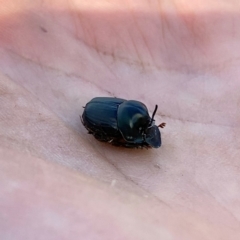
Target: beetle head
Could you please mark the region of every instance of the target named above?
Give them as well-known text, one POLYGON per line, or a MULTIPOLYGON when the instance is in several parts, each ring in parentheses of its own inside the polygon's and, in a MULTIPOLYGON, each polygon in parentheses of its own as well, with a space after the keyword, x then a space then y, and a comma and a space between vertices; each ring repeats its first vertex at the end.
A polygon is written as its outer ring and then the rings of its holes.
POLYGON ((154 117, 157 111, 158 107, 158 105, 156 105, 150 121, 149 126, 146 130, 144 136, 145 140, 151 147, 155 148, 159 148, 161 145, 161 134, 158 127, 161 125, 157 126, 153 123, 155 122, 154 117))
POLYGON ((148 143, 151 147, 155 148, 159 148, 161 145, 161 134, 158 127, 159 126, 153 125, 151 127, 147 128, 145 135, 145 139, 146 143, 148 143))

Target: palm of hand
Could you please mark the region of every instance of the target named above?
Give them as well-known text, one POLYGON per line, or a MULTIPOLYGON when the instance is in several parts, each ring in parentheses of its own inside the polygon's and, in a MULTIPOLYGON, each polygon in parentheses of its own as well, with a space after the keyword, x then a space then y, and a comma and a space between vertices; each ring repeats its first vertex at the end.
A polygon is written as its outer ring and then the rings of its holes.
MULTIPOLYGON (((119 218, 125 230, 124 219, 117 208, 120 204, 125 214, 130 212, 136 228, 146 232, 152 231, 152 239, 164 236, 162 229, 155 230, 159 222, 172 234, 203 239, 207 238, 203 229, 212 236, 231 239, 238 227, 239 209, 239 142, 237 138, 239 125, 238 96, 238 67, 237 63, 240 53, 236 50, 239 46, 239 27, 233 24, 239 16, 223 14, 219 11, 214 14, 182 14, 178 15, 164 12, 159 19, 159 11, 143 11, 140 6, 131 11, 127 10, 115 13, 95 10, 61 11, 41 10, 39 15, 35 15, 36 9, 28 14, 24 11, 9 17, 3 21, 4 37, 0 42, 2 51, 1 64, 2 76, 0 82, 2 91, 1 98, 2 106, 0 143, 4 153, 7 148, 15 152, 30 153, 31 156, 62 164, 94 178, 99 182, 89 186, 94 191, 99 188, 104 189, 106 195, 102 201, 94 203, 106 210, 113 193, 101 181, 115 188, 127 199, 125 205, 117 198, 110 212, 119 218), (163 145, 160 150, 143 151, 116 148, 96 141, 88 135, 78 119, 85 103, 95 96, 113 96, 141 100, 152 110, 157 103, 159 107, 158 114, 155 118, 158 123, 167 122, 167 126, 162 132, 163 145), (196 225, 200 226, 201 231, 194 237, 196 225), (187 229, 189 222, 194 223, 192 229, 187 229), (138 199, 131 204, 132 194, 138 199), (184 219, 180 231, 179 219, 184 219), (142 208, 151 205, 153 209, 142 208), (163 222, 168 216, 168 223, 163 222), (53 21, 53 15, 58 17, 53 21), (138 219, 139 216, 147 219, 138 219)), ((31 169, 25 165, 22 171, 30 175, 31 169)), ((11 170, 7 167, 6 178, 11 178, 11 170)), ((80 180, 73 173, 76 184, 80 180)), ((39 174, 39 179, 44 179, 44 175, 39 174)), ((20 175, 16 181, 23 181, 20 175)), ((42 186, 44 192, 50 191, 42 186)), ((44 169, 50 167, 44 163, 44 169)), ((65 195, 64 189, 60 196, 65 195)), ((48 181, 55 181, 50 177, 48 181)), ((111 231, 106 234, 111 236, 111 231)))

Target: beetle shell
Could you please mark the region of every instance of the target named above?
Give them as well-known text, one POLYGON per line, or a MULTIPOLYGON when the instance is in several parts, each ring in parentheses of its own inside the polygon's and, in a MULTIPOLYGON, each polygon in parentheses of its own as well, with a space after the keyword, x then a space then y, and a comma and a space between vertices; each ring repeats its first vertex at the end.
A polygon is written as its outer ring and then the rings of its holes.
POLYGON ((119 98, 101 97, 96 97, 86 104, 82 117, 82 123, 91 135, 92 134, 98 140, 104 142, 108 142, 116 146, 121 146, 131 148, 157 148, 161 146, 161 135, 158 126, 155 125, 154 116, 157 109, 157 105, 152 117, 150 117, 146 106, 141 102, 133 100, 127 100, 119 98))

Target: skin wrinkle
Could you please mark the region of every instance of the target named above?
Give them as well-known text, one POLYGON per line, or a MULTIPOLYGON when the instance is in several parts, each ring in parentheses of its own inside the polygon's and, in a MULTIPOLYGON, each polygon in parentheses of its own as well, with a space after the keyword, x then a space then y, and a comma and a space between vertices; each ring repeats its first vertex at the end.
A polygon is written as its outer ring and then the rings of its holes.
MULTIPOLYGON (((8 78, 12 80, 10 81, 13 81, 19 88, 21 87, 23 89, 40 102, 43 106, 47 107, 47 106, 42 100, 41 101, 39 97, 32 92, 30 91, 25 87, 21 85, 20 85, 16 82, 9 76, 5 74, 4 75, 8 78)), ((57 115, 57 117, 60 121, 60 117, 59 119, 58 114, 55 114, 57 113, 53 111, 53 109, 46 108, 48 109, 48 111, 52 112, 56 117, 57 115)), ((71 129, 71 126, 68 126, 69 129, 71 129)))
MULTIPOLYGON (((111 70, 111 66, 110 66, 107 64, 102 56, 101 51, 100 53, 97 49, 97 54, 101 61, 108 71, 110 73, 111 73, 114 78, 115 79, 120 80, 118 76, 115 74, 113 70, 111 70)), ((114 61, 114 58, 113 59, 114 61)))
MULTIPOLYGON (((115 168, 123 175, 125 179, 137 185, 139 185, 130 177, 128 177, 119 170, 121 169, 118 169, 115 165, 111 163, 112 165, 115 168)), ((32 92, 30 92, 26 89, 27 88, 21 87, 23 88, 27 91, 25 92, 29 92, 30 94, 31 95, 33 95, 32 92)), ((53 110, 48 108, 53 114, 54 112, 54 115, 57 115, 53 110)), ((43 104, 44 106, 45 104, 38 98, 37 98, 39 102, 43 104)), ((147 194, 152 194, 150 193, 145 189, 142 189, 147 192, 149 193, 147 194)), ((155 196, 159 201, 163 201, 161 200, 156 196, 155 196)), ((68 144, 64 146, 65 148, 69 145, 71 144, 68 144)), ((105 155, 104 158, 106 158, 107 162, 109 162, 110 163, 107 159, 105 155)), ((60 146, 56 146, 61 148, 63 147, 60 146)), ((89 140, 89 143, 93 142, 89 140)), ((98 153, 101 155, 101 154, 99 151, 98 153)), ((67 126, 68 128, 70 127, 68 126, 67 126)), ((69 143, 70 141, 70 140, 68 141, 69 143)), ((72 142, 72 137, 71 139, 72 142)), ((56 152, 58 152, 57 150, 56 152)))
MULTIPOLYGON (((184 49, 184 53, 186 54, 189 59, 190 57, 192 61, 193 59, 190 48, 189 47, 189 39, 188 41, 180 46, 180 47, 184 49)), ((190 27, 188 27, 188 23, 187 25, 185 20, 184 22, 186 24, 182 24, 183 28, 184 26, 184 31, 185 33, 186 29, 188 30, 187 33, 187 35, 191 36, 194 40, 196 37, 194 36, 194 32, 192 32, 190 27), (189 32, 191 33, 193 34, 189 34, 189 32)), ((169 31, 170 36, 171 34, 171 39, 173 39, 174 40, 176 45, 178 44, 176 43, 184 37, 182 36, 180 36, 179 39, 175 39, 174 37, 174 33, 173 31, 169 31)), ((178 18, 182 20, 183 19, 185 18, 179 14, 178 17, 178 18)), ((170 29, 174 28, 170 25, 172 23, 169 24, 169 29, 170 29)), ((193 46, 197 49, 198 50, 197 46, 193 46)), ((195 39, 193 42, 195 43, 195 39)), ((188 68, 188 66, 185 67, 188 68)), ((177 14, 177 11, 176 12, 177 14)), ((184 66, 183 67, 184 69, 184 66)))
MULTIPOLYGON (((34 99, 35 97, 38 101, 39 102, 44 106, 46 106, 37 96, 33 95, 33 93, 29 91, 29 90, 22 86, 20 86, 16 83, 13 81, 17 86, 23 88, 21 89, 25 89, 23 90, 31 95, 29 96, 34 96, 34 99)), ((57 115, 57 119, 60 120, 61 120, 55 112, 51 109, 47 108, 48 110, 49 111, 54 114, 55 119, 56 117, 57 115)), ((72 127, 68 125, 63 124, 71 131, 73 131, 72 127)), ((40 138, 42 137, 38 138, 40 137, 37 135, 34 137, 36 141, 36 138, 42 139, 40 138)), ((46 119, 45 122, 50 122, 50 119, 46 119)), ((65 150, 67 147, 67 145, 64 145, 65 150)), ((32 101, 31 104, 34 104, 34 101, 32 101)), ((15 140, 13 139, 9 137, 9 139, 15 140)), ((18 141, 15 142, 20 143, 20 141, 16 142, 18 141)), ((37 110, 37 107, 33 107, 36 108, 37 110)), ((10 78, 9 78, 9 79, 13 80, 10 78)), ((10 94, 5 94, 8 95, 10 94)), ((37 124, 36 127, 38 126, 37 124)), ((39 130, 41 130, 40 128, 39 130)), ((57 150, 56 152, 58 152, 57 150)))
POLYGON ((138 22, 136 20, 135 16, 133 17, 136 27, 140 33, 140 37, 141 36, 146 47, 149 54, 150 55, 154 66, 156 65, 156 63, 154 59, 154 57, 151 51, 149 46, 148 45, 147 39, 146 38, 143 32, 138 24, 138 22))
MULTIPOLYGON (((236 129, 236 128, 240 130, 240 126, 233 126, 224 124, 209 122, 202 122, 196 121, 180 118, 176 118, 172 116, 168 116, 164 114, 160 114, 156 113, 155 116, 156 119, 156 115, 157 116, 167 122, 172 121, 170 120, 174 121, 178 121, 184 123, 191 123, 199 125, 211 126, 211 125, 215 126, 224 127, 231 129, 236 129)), ((160 120, 159 122, 161 122, 160 120)))
MULTIPOLYGON (((84 42, 83 39, 86 38, 85 28, 83 26, 81 13, 79 10, 78 14, 74 13, 70 14, 70 15, 73 20, 74 25, 75 33, 76 38, 82 42, 84 42), (83 37, 82 39, 79 37, 80 33, 79 35, 79 30, 78 30, 80 27, 83 33, 83 37), (79 24, 79 28, 78 26, 79 24)), ((72 5, 70 1, 68 1, 68 9, 70 13, 73 8, 74 10, 74 2, 72 2, 72 5)))
MULTIPOLYGON (((44 69, 47 69, 52 71, 61 72, 61 73, 66 75, 67 76, 74 77, 78 79, 83 81, 88 82, 94 85, 100 89, 101 91, 105 91, 107 94, 108 95, 110 94, 110 96, 114 97, 114 95, 110 93, 110 92, 105 90, 98 85, 97 85, 93 82, 84 78, 71 73, 66 73, 60 70, 53 67, 41 64, 40 64, 40 60, 39 62, 35 62, 35 61, 25 57, 13 51, 8 49, 7 51, 11 52, 10 53, 15 55, 20 58, 26 60, 24 61, 29 61, 29 62, 34 64, 35 65, 40 65, 43 70, 44 69)), ((161 115, 157 113, 156 115, 164 116, 165 117, 167 115, 161 115)), ((37 97, 37 95, 32 92, 31 92, 33 95, 37 97)), ((41 101, 41 103, 45 105, 45 103, 41 101)), ((57 114, 57 113, 52 110, 50 111, 52 111, 57 114)), ((180 119, 178 120, 182 120, 184 119, 180 119)), ((38 100, 40 101, 39 97, 38 100)), ((8 77, 10 78, 9 75, 8 77)), ((14 81, 13 78, 12 80, 14 81)), ((25 89, 27 90, 26 87, 25 89)), ((28 91, 30 92, 29 89, 28 91)), ((189 120, 184 120, 187 121, 189 120)))
POLYGON ((78 30, 77 24, 79 23, 83 30, 83 37, 80 37, 78 31, 77 32, 77 39, 84 43, 88 48, 96 50, 93 45, 84 40, 84 39, 88 39, 88 37, 90 34, 90 33, 87 27, 83 27, 85 26, 83 14, 82 14, 80 10, 79 12, 75 14, 75 19, 74 17, 75 21, 76 27, 78 30))
POLYGON ((139 188, 149 195, 153 197, 155 199, 162 204, 167 205, 165 206, 170 207, 167 203, 162 200, 161 200, 159 196, 153 194, 146 189, 148 188, 144 188, 143 184, 140 185, 135 181, 133 179, 130 175, 128 176, 122 172, 120 168, 118 168, 115 164, 110 161, 109 160, 106 156, 103 156, 101 152, 99 150, 98 153, 104 157, 107 162, 113 166, 120 174, 122 174, 127 181, 134 184, 138 188, 139 188))
MULTIPOLYGON (((224 206, 211 192, 211 191, 208 190, 208 188, 204 189, 200 185, 198 182, 198 181, 195 180, 194 182, 195 187, 199 188, 197 189, 199 190, 203 193, 207 195, 209 197, 213 199, 215 203, 216 202, 220 207, 223 207, 225 211, 231 215, 237 222, 239 226, 237 227, 240 227, 240 223, 239 219, 237 219, 233 212, 229 209, 224 206)), ((235 229, 236 231, 236 228, 232 228, 235 229)))
MULTIPOLYGON (((134 48, 135 52, 137 55, 137 59, 138 59, 142 70, 144 70, 144 68, 145 68, 143 63, 142 60, 140 52, 138 50, 137 46, 136 46, 134 38, 133 39, 132 34, 128 29, 128 33, 131 40, 132 45, 134 48)), ((133 9, 129 4, 128 7, 130 12, 131 20, 132 18, 134 23, 135 21, 134 16, 133 9)))
MULTIPOLYGON (((24 59, 22 60, 30 62, 35 65, 40 65, 43 69, 47 69, 53 71, 58 72, 67 76, 76 78, 81 80, 82 81, 89 83, 95 86, 100 90, 103 92, 107 93, 109 96, 110 92, 101 87, 90 80, 89 80, 82 76, 77 75, 73 73, 67 73, 63 71, 47 65, 43 65, 38 62, 35 61, 25 57, 9 49, 5 49, 8 51, 12 54, 16 55, 19 58, 24 59)), ((15 82, 13 78, 12 80, 15 82)), ((34 93, 32 92, 31 92, 32 94, 34 93)), ((35 93, 34 96, 36 96, 35 93)), ((10 78, 9 75, 8 77, 10 78)))
MULTIPOLYGON (((158 64, 159 65, 149 63, 149 62, 137 60, 138 59, 132 59, 118 55, 117 56, 115 52, 114 55, 112 52, 102 51, 98 49, 95 49, 95 47, 90 45, 85 42, 85 45, 92 49, 96 50, 97 52, 102 54, 113 58, 113 60, 119 60, 125 63, 137 66, 139 67, 143 65, 146 67, 152 68, 161 71, 163 70, 169 72, 174 73, 172 72, 181 73, 186 73, 186 68, 188 68, 188 66, 186 65, 182 65, 181 68, 166 67, 162 65, 162 66, 158 64)), ((237 62, 235 61, 240 61, 240 57, 235 57, 237 58, 232 58, 219 62, 212 64, 205 64, 207 65, 202 64, 202 68, 198 70, 194 70, 194 72, 189 71, 189 74, 195 73, 196 74, 207 72, 212 73, 214 73, 225 70, 226 71, 230 64, 237 62)), ((161 27, 162 30, 165 27, 161 27)), ((165 48, 167 48, 166 44, 165 44, 165 48)), ((166 42, 164 40, 163 43, 165 43, 166 42)), ((161 25, 164 26, 164 25, 165 24, 161 25)))
MULTIPOLYGON (((216 203, 221 207, 228 213, 230 214, 233 219, 234 217, 234 219, 237 223, 238 224, 238 228, 231 228, 235 230, 239 229, 240 225, 240 223, 239 219, 235 216, 234 212, 233 212, 225 206, 213 195, 212 195, 211 191, 207 190, 209 189, 204 190, 203 188, 198 185, 199 190, 200 190, 205 193, 207 193, 208 196, 212 198, 215 202, 216 203)), ((231 227, 231 226, 232 225, 228 226, 231 227)))
MULTIPOLYGON (((30 147, 27 152, 31 153, 33 154, 30 154, 34 156, 33 152, 34 152, 32 148, 32 151, 30 146, 28 147, 30 147)), ((81 168, 75 167, 75 169, 84 170, 81 168)), ((64 145, 64 148, 67 149, 67 145, 64 145)), ((94 165, 90 162, 89 161, 89 165, 93 165, 92 166, 94 165)), ((87 166, 84 167, 89 170, 89 167, 87 166)), ((58 151, 56 148, 55 150, 56 154, 58 151)), ((58 149, 58 147, 62 148, 62 146, 57 146, 58 149)), ((37 157, 39 157, 39 155, 34 155, 37 157)), ((63 161, 62 164, 66 165, 63 161)), ((88 171, 89 173, 91 172, 89 171, 88 171)), ((84 153, 86 156, 85 152, 84 153)), ((60 154, 59 156, 61 156, 60 154)), ((115 177, 117 177, 116 175, 115 177)))
MULTIPOLYGON (((148 65, 156 69, 161 70, 164 68, 162 66, 156 65, 158 64, 153 65, 149 63, 145 62, 141 59, 141 61, 136 60, 132 60, 124 57, 116 56, 116 59, 124 61, 127 63, 129 63, 129 61, 137 66, 141 66, 142 67, 143 65, 146 66, 148 65)), ((230 59, 220 63, 222 62, 219 62, 214 65, 208 64, 205 67, 203 64, 201 72, 202 71, 204 70, 209 71, 209 70, 211 71, 215 67, 217 72, 220 68, 222 71, 222 66, 219 65, 224 65, 228 63, 230 63, 236 60, 237 59, 230 59)), ((182 65, 182 72, 181 69, 167 68, 167 70, 173 72, 171 71, 181 72, 185 73, 186 70, 184 65, 182 65)), ((85 40, 85 42, 81 39, 81 42, 83 42, 89 47, 96 50, 98 52, 102 52, 98 49, 97 49, 93 46, 89 45, 85 40)), ((108 53, 105 51, 101 53, 103 53, 105 55, 112 56, 112 53, 108 53)), ((162 30, 164 25, 164 23, 161 28, 162 30)), ((140 55, 138 54, 139 57, 138 57, 140 60, 140 55)), ((166 67, 164 67, 165 71, 166 69, 166 67)), ((80 38, 78 38, 79 39, 80 41, 80 38)), ((21 56, 23 57, 22 54, 21 56)), ((163 19, 165 19, 164 17, 163 19)), ((163 22, 162 20, 161 22, 163 22)), ((201 46, 200 44, 199 46, 201 46)), ((56 23, 57 25, 57 22, 56 23)), ((239 58, 238 59, 239 61, 239 58)))
POLYGON ((129 32, 129 36, 131 40, 131 43, 135 50, 135 52, 137 55, 137 57, 138 61, 137 61, 139 65, 139 67, 142 67, 138 70, 142 70, 143 71, 145 67, 143 62, 141 61, 141 57, 139 52, 137 48, 136 47, 135 42, 134 44, 134 40, 132 36, 132 33, 129 32))
MULTIPOLYGON (((160 26, 161 32, 161 37, 163 41, 162 42, 164 46, 165 49, 167 49, 166 38, 166 34, 165 34, 166 32, 169 28, 168 21, 165 15, 164 16, 164 12, 163 7, 161 3, 163 2, 161 1, 157 1, 158 5, 158 15, 160 20, 161 28, 160 26)), ((160 71, 162 69, 160 65, 159 68, 160 71)))
MULTIPOLYGON (((182 20, 185 24, 184 25, 187 29, 189 34, 192 38, 193 39, 194 47, 197 48, 201 47, 202 44, 201 43, 204 39, 202 38, 203 36, 206 37, 204 32, 202 32, 202 28, 201 30, 197 25, 196 21, 196 17, 194 13, 191 10, 192 17, 190 18, 188 17, 187 19, 186 15, 182 14, 180 14, 182 10, 182 6, 180 7, 179 8, 177 4, 175 4, 174 5, 176 9, 176 13, 180 13, 178 14, 178 18, 182 20), (196 44, 199 42, 201 44, 196 44)), ((187 50, 187 46, 185 46, 186 51, 187 50)), ((174 3, 174 1, 172 2, 174 3)))
MULTIPOLYGON (((113 26, 112 30, 115 35, 116 35, 119 40, 120 38, 120 42, 123 43, 124 50, 125 48, 128 52, 129 49, 129 46, 128 45, 125 41, 123 37, 122 37, 120 33, 116 32, 118 31, 116 30, 115 29, 113 26)), ((112 54, 110 53, 109 55, 112 56, 114 61, 119 60, 124 59, 119 56, 121 55, 116 55, 116 53, 113 47, 112 50, 112 54)), ((105 54, 107 52, 102 53, 105 55, 108 55, 108 54, 109 53, 105 54)))
MULTIPOLYGON (((100 53, 104 56, 108 56, 112 58, 112 62, 110 66, 108 66, 108 68, 114 76, 118 78, 118 76, 112 71, 110 67, 112 64, 117 62, 117 60, 119 60, 123 61, 124 58, 123 58, 118 55, 116 55, 114 48, 114 47, 113 45, 111 52, 101 51, 99 48, 99 53, 100 53)), ((124 43, 124 47, 125 49, 129 49, 128 46, 127 42, 126 44, 124 38, 122 38, 122 37, 117 31, 114 27, 111 27, 111 32, 112 30, 113 34, 117 36, 117 38, 121 40, 122 41, 119 41, 124 43)), ((106 65, 108 64, 104 62, 106 65)))

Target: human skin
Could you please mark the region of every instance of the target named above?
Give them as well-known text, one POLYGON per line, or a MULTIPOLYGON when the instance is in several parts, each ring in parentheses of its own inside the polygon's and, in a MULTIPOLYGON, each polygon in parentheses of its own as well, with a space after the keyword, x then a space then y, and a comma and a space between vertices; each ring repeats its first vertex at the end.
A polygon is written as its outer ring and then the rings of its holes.
POLYGON ((108 240, 157 239, 200 240, 211 239, 240 239, 240 150, 239 130, 240 124, 239 66, 240 52, 240 5, 235 1, 138 1, 131 0, 99 1, 22 1, 10 0, 1 2, 0 15, 0 213, 0 235, 3 240, 16 239, 104 239, 108 240), (162 145, 160 149, 143 150, 118 148, 96 141, 81 124, 79 117, 83 111, 82 107, 95 96, 111 96, 139 100, 146 104, 151 113, 157 103, 159 108, 155 118, 156 123, 167 122, 166 127, 162 131, 162 145))

